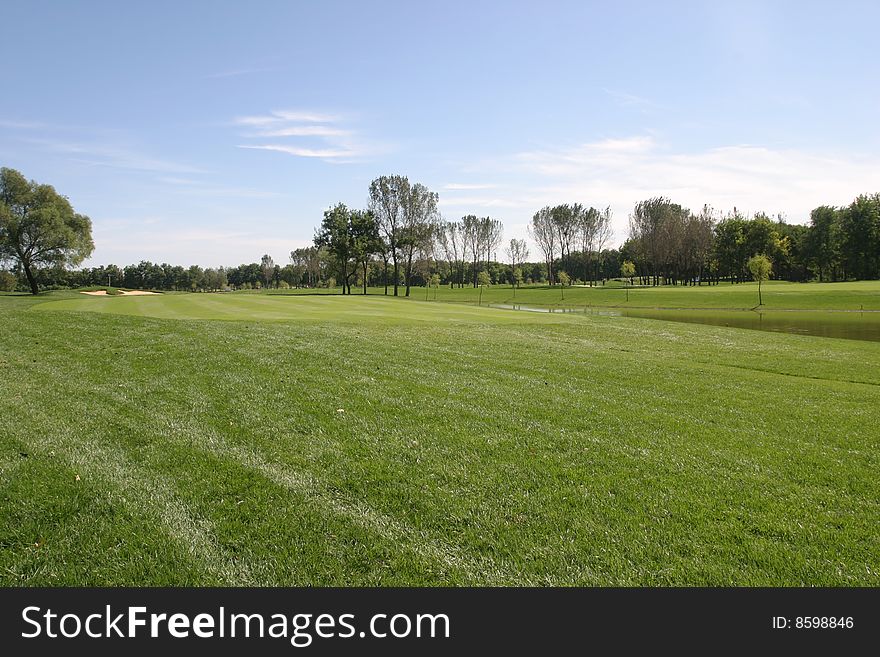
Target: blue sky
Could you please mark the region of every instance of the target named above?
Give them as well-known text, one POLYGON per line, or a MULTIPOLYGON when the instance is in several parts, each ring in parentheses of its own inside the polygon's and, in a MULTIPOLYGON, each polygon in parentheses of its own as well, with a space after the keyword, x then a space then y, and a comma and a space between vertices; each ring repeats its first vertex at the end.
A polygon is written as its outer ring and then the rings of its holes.
POLYGON ((625 239, 628 212, 637 201, 660 193, 697 210, 706 202, 721 211, 784 213, 790 221, 803 222, 816 204, 845 204, 859 193, 880 191, 880 56, 875 42, 880 3, 470 2, 5 2, 0 55, 5 62, 0 107, 0 163, 55 187, 92 219, 96 250, 89 264, 128 263, 146 259, 184 264, 229 265, 258 260, 264 252, 283 264, 291 249, 308 244, 325 208, 339 201, 364 207, 371 178, 400 172, 438 192, 444 217, 454 219, 469 213, 503 218, 507 237, 525 237, 528 218, 543 205, 575 201, 614 209, 615 243, 625 239))

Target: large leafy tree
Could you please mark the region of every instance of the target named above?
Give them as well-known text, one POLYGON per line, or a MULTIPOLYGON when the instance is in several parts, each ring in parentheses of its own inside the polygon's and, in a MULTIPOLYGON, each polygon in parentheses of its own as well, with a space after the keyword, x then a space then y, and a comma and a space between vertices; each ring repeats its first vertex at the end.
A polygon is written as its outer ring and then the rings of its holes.
POLYGON ((383 251, 383 244, 379 233, 379 229, 374 214, 369 210, 351 210, 350 215, 350 222, 349 226, 351 239, 352 251, 354 258, 361 267, 363 276, 363 294, 367 295, 367 286, 370 261, 374 255, 383 251))
POLYGON ((260 267, 266 289, 270 287, 272 283, 276 266, 272 257, 268 254, 264 254, 261 259, 261 263, 260 267))
POLYGON ((807 240, 807 259, 817 273, 820 282, 827 280, 836 280, 836 276, 840 263, 840 217, 841 213, 838 208, 826 205, 815 208, 811 213, 811 222, 807 240))
POLYGON ((387 247, 387 255, 391 258, 393 266, 394 296, 398 296, 399 276, 399 259, 402 245, 406 240, 405 220, 403 207, 410 195, 410 186, 408 178, 398 175, 378 177, 372 181, 369 190, 370 208, 376 219, 382 239, 387 247))
POLYGON ((557 247, 557 233, 554 228, 553 221, 552 208, 548 206, 543 208, 534 214, 531 223, 528 227, 528 231, 531 238, 538 246, 542 252, 546 263, 548 280, 551 287, 554 283, 553 263, 557 247))
POLYGON ((404 267, 405 295, 409 298, 412 284, 414 257, 417 253, 423 253, 430 249, 437 223, 437 216, 438 194, 429 190, 426 186, 420 183, 408 184, 407 193, 402 197, 401 207, 403 220, 401 235, 399 241, 404 267))
MULTIPOLYGON (((511 239, 507 248, 506 252, 511 264, 511 282, 515 290, 518 283, 516 279, 516 273, 518 269, 527 259, 529 255, 529 250, 526 241, 521 239, 511 239)), ((522 274, 520 269, 520 279, 522 279, 522 274)))
POLYGON ((841 222, 842 242, 841 247, 843 264, 847 275, 856 279, 876 278, 880 272, 880 194, 860 195, 841 213, 841 222))
POLYGON ((356 265, 354 261, 356 256, 354 239, 352 234, 351 217, 351 212, 342 202, 325 211, 322 223, 314 238, 315 245, 319 248, 326 248, 331 257, 335 260, 341 275, 343 294, 350 294, 350 279, 356 271, 356 265))
POLYGON ((19 264, 24 272, 33 294, 39 293, 34 271, 40 266, 57 267, 76 266, 92 253, 94 246, 91 234, 91 220, 86 216, 75 212, 67 198, 58 194, 52 186, 29 181, 18 171, 8 168, 0 168, 0 259, 10 259, 19 264))
POLYGON ((397 175, 379 177, 372 181, 369 190, 369 207, 377 223, 381 237, 393 264, 394 272, 394 296, 398 295, 400 267, 403 264, 406 296, 409 296, 415 255, 430 248, 437 222, 438 195, 419 183, 410 183, 408 177, 397 175))

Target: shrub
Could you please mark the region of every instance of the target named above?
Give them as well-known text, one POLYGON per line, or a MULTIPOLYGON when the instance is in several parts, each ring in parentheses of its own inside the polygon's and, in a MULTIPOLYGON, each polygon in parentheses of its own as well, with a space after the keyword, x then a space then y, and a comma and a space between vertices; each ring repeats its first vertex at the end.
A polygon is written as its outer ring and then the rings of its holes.
POLYGON ((15 290, 17 285, 17 278, 11 273, 7 271, 0 271, 0 291, 11 292, 15 290))

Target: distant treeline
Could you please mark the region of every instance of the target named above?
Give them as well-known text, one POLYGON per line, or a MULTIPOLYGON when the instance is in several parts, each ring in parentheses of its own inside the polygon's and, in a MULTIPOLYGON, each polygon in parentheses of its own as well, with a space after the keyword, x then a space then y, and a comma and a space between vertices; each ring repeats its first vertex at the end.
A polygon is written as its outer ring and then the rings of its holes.
MULTIPOLYGON (((292 257, 301 258, 307 251, 310 265, 290 264, 283 266, 275 264, 271 257, 265 256, 260 263, 243 264, 235 267, 203 268, 198 266, 185 267, 147 261, 122 267, 114 265, 68 270, 61 268, 43 268, 34 273, 41 290, 95 287, 115 287, 129 289, 202 292, 226 290, 317 288, 339 287, 335 263, 326 250, 310 247, 292 252, 292 257)), ((488 268, 484 265, 479 271, 486 271, 490 285, 511 282, 511 266, 505 263, 490 261, 488 268)), ((431 283, 431 276, 438 271, 438 263, 419 260, 413 266, 412 285, 423 286, 431 283)), ((522 284, 547 283, 544 263, 523 263, 519 268, 524 274, 522 284)), ((612 249, 604 252, 602 274, 603 278, 613 278, 619 271, 619 252, 612 249)), ((369 268, 367 282, 370 287, 382 287, 386 281, 380 262, 373 262, 369 268)), ((0 288, 7 291, 28 289, 25 277, 15 278, 14 272, 0 271, 0 281, 5 273, 13 283, 12 287, 0 288)), ((362 275, 359 271, 353 279, 358 287, 362 284, 362 275)), ((472 266, 466 265, 465 276, 470 277, 472 266)), ((398 282, 401 287, 404 283, 402 272, 398 282)), ((441 284, 450 280, 441 278, 441 284)))
POLYGON ((836 281, 880 278, 880 194, 860 196, 846 207, 821 206, 812 211, 808 225, 786 223, 781 217, 773 220, 761 212, 748 218, 735 210, 717 222, 711 208, 705 207, 698 215, 661 197, 636 204, 629 221, 629 238, 621 248, 621 257, 634 263, 637 274, 644 283, 692 283, 703 280, 739 282, 752 279, 746 264, 753 255, 762 254, 772 260, 773 278, 794 281, 836 281))
MULTIPOLYGON (((531 261, 525 240, 503 241, 504 224, 496 218, 467 215, 456 221, 443 220, 437 209, 437 194, 403 176, 382 176, 370 183, 368 208, 356 211, 340 203, 327 210, 311 246, 290 251, 287 264, 276 264, 268 253, 257 263, 207 269, 144 261, 121 268, 115 265, 68 270, 62 264, 29 272, 40 288, 107 286, 140 289, 203 291, 235 289, 342 287, 345 294, 353 287, 379 286, 398 295, 398 288, 427 285, 550 284, 600 284, 609 279, 623 278, 646 285, 697 285, 752 280, 747 261, 759 253, 772 262, 772 278, 793 281, 830 281, 880 278, 880 194, 860 196, 846 207, 821 206, 812 211, 809 225, 794 224, 758 213, 747 218, 735 209, 723 217, 705 205, 698 214, 661 196, 637 203, 630 215, 627 240, 617 249, 607 247, 612 237, 610 208, 599 209, 575 203, 544 207, 533 215, 528 232, 540 251, 542 262, 531 261)), ((0 272, 0 289, 30 289, 19 265, 0 272)))

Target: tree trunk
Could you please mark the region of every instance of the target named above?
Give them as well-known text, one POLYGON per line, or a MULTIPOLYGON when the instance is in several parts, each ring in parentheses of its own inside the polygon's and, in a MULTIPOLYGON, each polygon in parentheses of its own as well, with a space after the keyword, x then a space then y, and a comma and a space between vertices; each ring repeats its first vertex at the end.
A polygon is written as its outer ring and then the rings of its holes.
POLYGON ((33 295, 38 295, 38 288, 37 283, 34 277, 29 264, 26 260, 22 260, 22 265, 24 269, 26 277, 30 286, 33 295))
POLYGON ((367 296, 367 280, 368 264, 366 259, 363 264, 363 294, 367 296))

